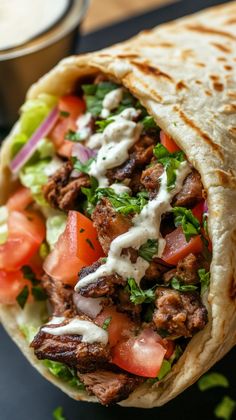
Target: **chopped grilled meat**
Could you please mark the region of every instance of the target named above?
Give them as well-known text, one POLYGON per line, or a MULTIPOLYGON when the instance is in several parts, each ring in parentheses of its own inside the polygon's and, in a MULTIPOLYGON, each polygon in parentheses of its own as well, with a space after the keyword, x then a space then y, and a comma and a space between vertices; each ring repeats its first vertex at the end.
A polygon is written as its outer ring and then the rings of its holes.
POLYGON ((62 335, 58 336, 47 333, 42 330, 42 327, 31 343, 31 347, 34 348, 34 352, 38 359, 47 359, 64 363, 71 367, 75 367, 82 372, 90 372, 95 370, 100 367, 106 368, 111 358, 109 345, 106 346, 100 343, 86 343, 81 341, 81 336, 77 335, 62 335))
MULTIPOLYGON (((86 297, 93 297, 93 298, 105 296, 110 296, 114 294, 117 289, 117 286, 125 286, 125 280, 117 274, 112 274, 112 275, 100 277, 96 281, 85 286, 80 289, 80 294, 86 297)), ((99 266, 101 265, 101 261, 98 261, 91 265, 92 266, 85 267, 80 270, 79 276, 79 280, 92 273, 96 271, 99 266)))
POLYGON ((134 173, 136 172, 138 168, 144 168, 151 160, 153 156, 153 148, 157 140, 154 135, 151 137, 145 134, 140 137, 140 138, 130 150, 130 154, 129 158, 125 163, 118 167, 107 171, 107 176, 111 183, 118 181, 122 181, 127 178, 132 178, 134 173))
POLYGON ((107 198, 103 197, 96 206, 92 214, 92 218, 93 222, 98 234, 98 238, 101 245, 105 254, 107 254, 109 250, 111 242, 118 236, 128 231, 131 226, 131 216, 126 216, 120 213, 116 212, 107 198))
POLYGON ((172 205, 177 206, 190 207, 194 207, 198 202, 202 200, 203 196, 203 187, 199 173, 194 169, 193 169, 191 173, 187 176, 184 182, 182 190, 175 196, 173 200, 172 205))
POLYGON ((198 274, 198 270, 201 268, 205 268, 208 272, 209 268, 209 263, 200 255, 195 255, 191 253, 179 261, 176 268, 170 270, 164 274, 163 279, 165 283, 169 283, 172 278, 175 277, 179 278, 183 284, 197 284, 200 280, 198 274))
POLYGON ((187 292, 185 293, 160 287, 156 289, 156 308, 154 312, 153 321, 157 329, 166 331, 169 335, 178 336, 190 337, 199 330, 203 329, 207 322, 207 311, 198 294, 194 292, 187 292))
POLYGON ((158 279, 160 279, 165 272, 168 271, 169 268, 170 267, 163 262, 158 259, 153 259, 150 264, 145 273, 145 275, 144 279, 148 281, 153 281, 156 283, 158 279))
POLYGON ((154 194, 154 197, 158 191, 160 186, 160 182, 159 178, 163 173, 163 167, 164 166, 159 163, 154 164, 156 165, 151 166, 143 171, 142 173, 141 180, 142 185, 146 188, 147 191, 151 193, 151 198, 154 194))
POLYGON ((58 316, 72 317, 72 316, 76 315, 76 310, 73 303, 73 297, 74 289, 69 285, 61 283, 63 282, 56 281, 47 275, 45 274, 42 279, 42 285, 46 292, 49 298, 52 308, 53 315, 58 316))
POLYGON ((79 209, 80 199, 82 195, 81 190, 82 187, 90 187, 90 181, 88 175, 83 173, 79 174, 77 178, 72 178, 71 175, 73 168, 72 162, 68 161, 62 167, 57 170, 55 174, 50 177, 46 185, 43 186, 43 191, 45 199, 47 200, 51 207, 65 211, 74 210, 79 209))
POLYGON ((132 376, 126 373, 119 373, 108 371, 101 370, 97 370, 96 372, 83 374, 78 373, 78 376, 85 386, 88 392, 97 397, 100 402, 104 405, 108 405, 116 403, 127 398, 132 391, 140 384, 142 380, 141 378, 132 376))

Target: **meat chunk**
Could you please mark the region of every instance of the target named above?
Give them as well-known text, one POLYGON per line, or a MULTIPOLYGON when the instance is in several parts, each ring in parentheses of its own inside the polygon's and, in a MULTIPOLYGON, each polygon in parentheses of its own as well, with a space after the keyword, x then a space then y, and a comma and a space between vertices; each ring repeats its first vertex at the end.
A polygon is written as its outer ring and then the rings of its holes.
POLYGON ((137 386, 142 380, 141 378, 132 376, 126 373, 117 373, 109 371, 97 370, 96 372, 83 374, 78 373, 78 376, 85 386, 88 392, 97 397, 100 402, 104 405, 110 405, 118 402, 127 398, 129 395, 137 386))
POLYGON ((199 283, 198 269, 205 268, 208 272, 209 268, 209 263, 200 255, 195 255, 191 253, 179 261, 176 268, 170 270, 164 274, 163 279, 165 283, 169 283, 173 277, 179 278, 183 284, 195 284, 199 283))
MULTIPOLYGON (((117 274, 112 274, 112 275, 100 277, 96 281, 85 286, 80 289, 80 294, 86 297, 93 297, 93 298, 105 296, 109 296, 113 295, 116 291, 118 286, 125 286, 125 280, 117 274)), ((88 267, 85 267, 80 270, 79 276, 79 280, 92 273, 96 271, 101 264, 101 260, 88 267)))
POLYGON ((81 187, 90 187, 90 181, 88 175, 82 173, 76 178, 72 178, 71 175, 73 168, 72 162, 68 161, 53 175, 49 179, 47 183, 43 188, 44 197, 47 200, 51 207, 65 211, 73 210, 77 210, 79 207, 81 196, 82 198, 81 187))
POLYGON ((62 335, 58 336, 46 333, 42 330, 43 326, 32 341, 31 346, 34 350, 34 352, 38 359, 47 359, 64 363, 71 367, 75 367, 82 372, 90 372, 100 367, 106 368, 111 359, 109 346, 106 346, 101 343, 86 343, 81 341, 81 336, 77 335, 62 335))
POLYGON ((42 279, 42 285, 46 292, 49 298, 50 303, 52 307, 53 315, 58 316, 72 317, 72 316, 76 315, 76 310, 74 306, 73 300, 73 296, 74 290, 70 285, 64 284, 62 282, 56 281, 47 275, 45 274, 42 279))
POLYGON ((111 242, 118 236, 128 231, 131 226, 131 217, 122 214, 115 211, 108 199, 104 197, 99 202, 96 206, 94 211, 92 214, 92 218, 93 222, 98 234, 98 238, 101 245, 105 254, 107 254, 109 250, 111 242))
POLYGON ((116 295, 113 300, 115 301, 117 309, 119 312, 123 312, 128 313, 128 314, 133 320, 138 321, 139 321, 141 312, 143 307, 139 304, 135 304, 130 301, 130 293, 125 290, 124 288, 119 288, 116 294, 116 295))
POLYGON ((152 281, 156 283, 158 279, 160 279, 165 272, 168 271, 169 267, 169 266, 165 264, 161 259, 161 261, 158 259, 153 259, 150 264, 145 273, 145 280, 150 281, 152 281))
POLYGON ((153 195, 155 195, 158 191, 160 186, 160 182, 159 178, 163 173, 163 167, 164 166, 159 163, 154 164, 156 165, 151 166, 143 171, 142 174, 141 178, 141 182, 145 189, 153 195))
POLYGON ((207 322, 207 311, 205 307, 202 303, 198 294, 193 292, 188 292, 184 293, 173 290, 160 287, 156 289, 156 308, 153 317, 153 322, 155 323, 157 330, 163 330, 173 336, 179 336, 190 337, 199 330, 203 329, 207 322))
POLYGON ((202 200, 203 196, 203 187, 199 173, 195 170, 193 169, 191 173, 187 176, 184 182, 182 190, 174 197, 172 205, 177 206, 190 207, 194 207, 198 202, 202 200))
POLYGON ((153 156, 153 148, 156 143, 157 139, 153 135, 152 137, 144 133, 140 138, 130 150, 130 154, 129 158, 125 163, 118 167, 107 171, 107 175, 111 183, 118 181, 122 181, 127 178, 130 179, 137 170, 137 169, 144 168, 151 160, 153 156))

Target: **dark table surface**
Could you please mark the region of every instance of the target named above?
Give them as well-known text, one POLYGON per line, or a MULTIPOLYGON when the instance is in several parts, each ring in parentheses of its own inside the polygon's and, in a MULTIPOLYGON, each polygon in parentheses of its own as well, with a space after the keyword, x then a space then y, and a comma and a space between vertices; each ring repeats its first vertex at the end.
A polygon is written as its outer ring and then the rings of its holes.
MULTIPOLYGON (((210 420, 214 419, 213 409, 225 394, 236 399, 236 369, 235 365, 236 355, 236 349, 232 350, 225 358, 214 367, 213 371, 220 372, 227 376, 230 382, 230 389, 217 388, 204 392, 199 391, 197 385, 191 387, 181 395, 163 407, 150 410, 127 408, 116 406, 108 408, 95 404, 85 403, 73 401, 45 380, 32 368, 0 326, 0 420, 52 420, 52 411, 59 406, 63 407, 67 420, 86 420, 92 418, 98 420, 119 419, 128 420, 131 416, 137 420, 144 419, 146 415, 153 416, 159 420, 198 420, 210 420)), ((98 49, 128 38, 144 28, 150 28, 158 24, 196 11, 215 4, 222 3, 222 1, 213 0, 184 0, 175 4, 167 6, 119 23, 87 35, 81 39, 79 51, 83 52, 98 49)), ((236 419, 236 412, 232 418, 236 419)))

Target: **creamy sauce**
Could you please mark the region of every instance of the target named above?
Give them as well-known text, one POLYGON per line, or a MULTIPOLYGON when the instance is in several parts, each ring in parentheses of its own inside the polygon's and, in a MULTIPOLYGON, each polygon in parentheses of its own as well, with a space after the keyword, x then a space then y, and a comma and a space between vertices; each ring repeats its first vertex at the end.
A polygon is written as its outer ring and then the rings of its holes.
POLYGON ((81 140, 86 140, 91 136, 92 132, 91 124, 92 118, 92 117, 91 113, 88 112, 84 114, 77 119, 76 124, 80 137, 81 140))
POLYGON ((65 325, 59 326, 54 327, 54 325, 60 324, 62 321, 59 322, 58 318, 54 319, 50 321, 48 327, 43 327, 42 330, 43 332, 58 336, 70 334, 74 335, 78 335, 82 336, 82 342, 89 343, 89 344, 96 343, 101 343, 105 345, 108 343, 108 334, 103 328, 99 327, 92 322, 75 318, 65 325))
POLYGON ((103 138, 103 134, 101 133, 96 133, 89 137, 89 138, 87 142, 86 141, 86 146, 92 149, 99 149, 102 145, 103 138))
POLYGON ((109 117, 111 111, 117 108, 119 105, 122 99, 123 93, 123 88, 119 88, 113 90, 106 95, 103 100, 103 108, 101 112, 101 117, 105 119, 109 117))
POLYGON ((161 257, 165 246, 165 242, 160 233, 161 216, 172 208, 170 204, 173 198, 181 189, 185 178, 191 171, 189 164, 184 160, 176 172, 176 182, 175 187, 170 191, 167 190, 167 175, 165 170, 160 178, 161 182, 160 189, 156 197, 152 200, 142 209, 141 213, 133 218, 133 226, 125 233, 119 236, 112 241, 106 263, 100 266, 95 272, 88 275, 79 281, 75 287, 75 290, 78 291, 89 284, 94 282, 100 277, 116 273, 126 279, 132 277, 139 284, 149 265, 147 261, 138 256, 136 263, 132 263, 127 255, 122 255, 122 250, 131 247, 137 250, 149 239, 158 239, 159 250, 158 251, 158 256, 161 257))
POLYGON ((43 32, 49 29, 53 25, 62 17, 66 10, 68 5, 68 0, 56 0, 56 7, 54 1, 42 0, 0 0, 0 50, 16 47, 23 44, 43 32))
POLYGON ((128 108, 113 118, 115 120, 107 126, 101 136, 102 147, 98 152, 97 159, 92 164, 88 175, 94 176, 98 181, 100 187, 109 187, 109 181, 106 175, 107 170, 119 166, 127 160, 129 156, 129 150, 134 143, 139 139, 142 129, 142 124, 138 123, 132 120, 137 116, 137 111, 133 108, 128 108))
POLYGON ((0 209, 0 245, 5 243, 7 239, 8 235, 8 210, 7 206, 1 206, 0 209))
POLYGON ((115 191, 116 194, 129 193, 127 194, 131 193, 131 189, 127 186, 123 184, 119 183, 114 183, 108 187, 111 188, 115 191))

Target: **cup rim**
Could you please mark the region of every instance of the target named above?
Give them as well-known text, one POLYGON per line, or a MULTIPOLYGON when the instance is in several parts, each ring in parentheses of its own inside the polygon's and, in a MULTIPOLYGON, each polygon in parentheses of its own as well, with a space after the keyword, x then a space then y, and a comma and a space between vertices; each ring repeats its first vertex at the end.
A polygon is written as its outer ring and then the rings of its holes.
POLYGON ((71 5, 67 13, 63 19, 47 31, 39 35, 27 43, 12 49, 0 52, 0 61, 4 61, 12 59, 34 53, 47 47, 59 41, 63 38, 69 33, 73 31, 81 22, 89 6, 90 0, 73 0, 71 5))

